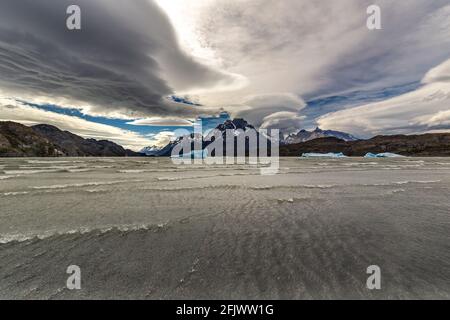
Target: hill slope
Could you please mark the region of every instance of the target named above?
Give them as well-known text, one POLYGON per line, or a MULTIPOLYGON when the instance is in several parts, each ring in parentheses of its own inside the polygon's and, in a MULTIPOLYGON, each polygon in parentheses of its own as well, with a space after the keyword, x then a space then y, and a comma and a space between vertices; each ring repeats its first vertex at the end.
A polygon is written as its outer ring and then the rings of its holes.
POLYGON ((18 123, 12 122, 0 122, 0 156, 7 157, 41 157, 64 156, 109 156, 113 157, 118 156, 140 156, 141 154, 126 149, 110 141, 104 140, 85 139, 70 132, 61 130, 53 126, 44 124, 28 127, 18 123))
POLYGON ((299 156, 303 153, 314 152, 320 153, 337 152, 341 152, 348 156, 364 156, 367 152, 376 153, 390 152, 408 156, 450 156, 450 133, 435 133, 437 134, 409 135, 377 136, 368 140, 346 141, 335 138, 321 138, 301 143, 281 146, 280 151, 280 156, 299 156))

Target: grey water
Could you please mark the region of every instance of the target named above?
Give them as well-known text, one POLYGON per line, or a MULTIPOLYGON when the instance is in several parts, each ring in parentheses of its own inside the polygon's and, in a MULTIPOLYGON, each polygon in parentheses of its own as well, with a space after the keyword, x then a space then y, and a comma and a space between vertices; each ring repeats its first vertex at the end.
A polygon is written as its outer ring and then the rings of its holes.
POLYGON ((0 159, 0 299, 450 299, 450 158, 349 159, 306 159, 282 158, 278 175, 261 175, 258 168, 248 165, 174 165, 170 159, 136 158, 76 158, 24 159, 0 159), (369 290, 366 286, 367 266, 378 265, 381 271, 381 290, 369 290), (81 290, 69 290, 66 285, 70 264, 81 268, 81 290))

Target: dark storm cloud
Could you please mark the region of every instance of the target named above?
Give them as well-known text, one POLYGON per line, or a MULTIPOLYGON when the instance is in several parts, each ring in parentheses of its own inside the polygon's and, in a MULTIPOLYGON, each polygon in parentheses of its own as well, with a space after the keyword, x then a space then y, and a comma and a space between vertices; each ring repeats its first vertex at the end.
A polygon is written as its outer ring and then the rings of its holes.
POLYGON ((415 0, 403 1, 381 0, 351 0, 329 1, 294 0, 273 1, 261 0, 230 0, 224 1, 216 0, 208 6, 198 23, 203 36, 229 66, 249 79, 253 95, 274 92, 291 92, 308 99, 345 92, 385 88, 391 86, 419 81, 427 71, 448 58, 450 51, 449 23, 450 9, 448 0, 415 0), (381 7, 382 30, 369 31, 366 25, 368 6, 374 3, 381 7))
POLYGON ((219 72, 197 63, 181 51, 172 27, 168 19, 154 3, 143 0, 126 1, 121 2, 102 0, 2 0, 0 4, 0 89, 16 96, 43 96, 52 99, 59 99, 79 105, 88 104, 90 112, 105 114, 116 112, 129 115, 149 115, 192 114, 196 108, 171 104, 163 98, 167 95, 173 93, 173 89, 186 89, 191 86, 200 87, 209 84, 215 86, 216 82, 233 81, 219 72), (71 31, 66 28, 67 7, 74 4, 80 5, 82 13, 82 30, 71 31), (177 66, 184 74, 189 73, 189 78, 177 76, 173 66, 177 66), (177 88, 173 88, 171 79, 179 79, 174 83, 177 88))

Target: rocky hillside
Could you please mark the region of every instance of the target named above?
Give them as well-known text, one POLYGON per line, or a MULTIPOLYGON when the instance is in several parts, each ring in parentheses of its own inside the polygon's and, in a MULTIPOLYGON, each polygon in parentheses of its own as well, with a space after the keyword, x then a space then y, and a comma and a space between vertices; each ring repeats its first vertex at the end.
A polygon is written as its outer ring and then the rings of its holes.
POLYGON ((70 132, 61 130, 53 126, 44 124, 31 127, 24 126, 24 125, 12 122, 0 122, 0 156, 7 157, 42 157, 65 156, 140 156, 141 154, 126 149, 110 141, 104 140, 85 139, 70 132))
POLYGON ((7 157, 22 157, 27 156, 48 157, 62 155, 62 154, 52 142, 45 137, 39 134, 29 127, 13 122, 0 122, 0 156, 7 157))
POLYGON ((394 153, 406 156, 450 156, 450 133, 435 133, 437 134, 409 135, 377 136, 368 140, 346 141, 332 137, 330 138, 321 138, 301 143, 281 146, 280 151, 280 156, 299 156, 304 153, 309 153, 311 152, 318 153, 341 152, 348 156, 363 156, 368 153, 382 153, 387 152, 394 153))

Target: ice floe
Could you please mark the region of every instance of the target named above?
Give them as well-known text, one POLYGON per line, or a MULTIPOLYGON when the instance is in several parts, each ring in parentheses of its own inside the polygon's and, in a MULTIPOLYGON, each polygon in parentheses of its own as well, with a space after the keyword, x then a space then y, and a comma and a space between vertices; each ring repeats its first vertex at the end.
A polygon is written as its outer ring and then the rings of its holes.
POLYGON ((301 157, 304 158, 348 158, 341 152, 339 153, 303 153, 301 157))
POLYGON ((363 157, 366 158, 404 158, 404 156, 398 154, 392 153, 386 152, 388 153, 380 153, 376 154, 372 153, 368 153, 363 157))

